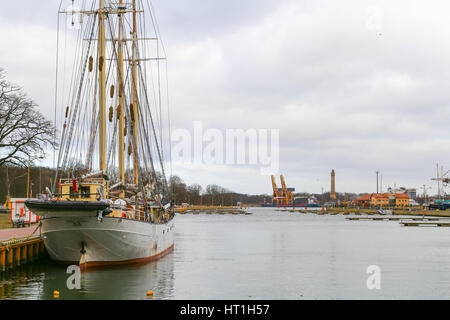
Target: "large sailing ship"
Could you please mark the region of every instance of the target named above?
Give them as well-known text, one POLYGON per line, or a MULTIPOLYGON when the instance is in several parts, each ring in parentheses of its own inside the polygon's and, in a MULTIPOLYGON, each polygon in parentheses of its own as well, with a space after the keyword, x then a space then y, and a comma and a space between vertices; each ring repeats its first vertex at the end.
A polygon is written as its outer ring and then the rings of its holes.
MULTIPOLYGON (((79 46, 74 53, 74 69, 71 79, 64 82, 72 84, 63 108, 64 121, 58 155, 57 172, 52 190, 47 189, 46 199, 26 200, 27 207, 40 217, 42 233, 47 251, 52 259, 62 262, 77 263, 83 266, 94 266, 143 262, 162 257, 174 248, 174 213, 165 170, 170 158, 165 155, 170 147, 163 143, 169 135, 164 100, 164 79, 161 73, 165 66, 165 54, 151 3, 147 1, 133 0, 128 2, 99 0, 90 2, 85 7, 75 10, 73 0, 71 9, 58 12, 68 15, 78 27, 76 42, 79 46)), ((56 97, 56 106, 60 104, 56 97)))

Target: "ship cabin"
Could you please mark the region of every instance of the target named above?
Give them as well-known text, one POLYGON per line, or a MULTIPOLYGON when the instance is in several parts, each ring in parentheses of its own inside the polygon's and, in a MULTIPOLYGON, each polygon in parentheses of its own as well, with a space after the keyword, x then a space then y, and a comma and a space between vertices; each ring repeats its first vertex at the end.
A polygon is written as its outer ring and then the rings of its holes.
MULTIPOLYGON (((99 188, 104 191, 104 196, 107 197, 106 188, 106 181, 102 178, 87 178, 89 179, 84 179, 80 182, 76 180, 76 190, 74 190, 74 181, 71 179, 60 179, 60 200, 81 201, 98 201, 102 198, 99 192, 99 188)), ((148 221, 149 217, 143 212, 143 208, 135 209, 135 206, 123 203, 121 204, 114 204, 109 208, 113 211, 107 216, 112 217, 131 219, 143 221, 148 221)), ((159 206, 149 206, 148 209, 152 214, 154 222, 158 223, 162 221, 162 215, 159 209, 159 206)), ((162 214, 166 215, 166 220, 170 219, 170 215, 168 212, 162 214)))
POLYGON ((102 178, 91 178, 87 179, 80 183, 76 180, 76 188, 74 191, 74 183, 72 179, 61 179, 60 182, 61 200, 84 201, 99 201, 101 197, 99 193, 98 188, 105 189, 105 180, 102 178))

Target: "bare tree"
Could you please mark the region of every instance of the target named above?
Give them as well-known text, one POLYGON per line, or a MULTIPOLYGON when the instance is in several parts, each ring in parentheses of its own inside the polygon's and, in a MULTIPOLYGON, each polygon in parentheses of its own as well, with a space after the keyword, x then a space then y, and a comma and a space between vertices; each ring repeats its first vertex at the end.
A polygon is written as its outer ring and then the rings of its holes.
POLYGON ((189 199, 190 204, 197 204, 197 206, 200 202, 200 195, 202 191, 202 189, 201 185, 197 184, 192 184, 187 187, 187 191, 189 199))
POLYGON ((172 175, 169 181, 171 191, 176 204, 180 204, 188 201, 188 196, 187 189, 186 185, 181 178, 175 175, 172 175))
POLYGON ((5 79, 5 73, 3 69, 0 69, 0 166, 9 165, 26 166, 28 163, 45 156, 45 148, 50 145, 54 145, 54 140, 55 128, 51 121, 46 120, 44 116, 36 109, 36 104, 22 92, 22 89, 12 84, 5 79))

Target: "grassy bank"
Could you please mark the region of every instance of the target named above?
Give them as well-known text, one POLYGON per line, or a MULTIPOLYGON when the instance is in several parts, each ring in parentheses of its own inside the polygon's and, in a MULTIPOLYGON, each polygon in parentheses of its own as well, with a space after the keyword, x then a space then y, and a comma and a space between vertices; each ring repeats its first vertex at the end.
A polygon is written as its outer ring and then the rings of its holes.
POLYGON ((0 214, 0 229, 2 229, 11 228, 12 226, 10 222, 10 215, 8 214, 0 214))

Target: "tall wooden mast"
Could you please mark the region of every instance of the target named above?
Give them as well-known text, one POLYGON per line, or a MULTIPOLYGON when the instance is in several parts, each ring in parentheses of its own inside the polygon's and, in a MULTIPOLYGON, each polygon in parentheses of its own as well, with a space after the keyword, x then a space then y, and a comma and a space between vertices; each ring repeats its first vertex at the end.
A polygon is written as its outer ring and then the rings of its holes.
POLYGON ((133 99, 132 110, 129 111, 133 113, 132 120, 133 140, 134 140, 133 147, 133 172, 134 182, 137 186, 138 182, 138 172, 139 168, 138 153, 138 126, 139 122, 138 103, 138 96, 137 92, 138 88, 137 75, 137 39, 136 16, 136 0, 133 0, 133 13, 132 52, 132 76, 133 80, 132 87, 132 91, 133 99))
MULTIPOLYGON (((124 110, 125 102, 124 78, 123 65, 124 67, 123 46, 122 40, 123 36, 123 14, 119 12, 118 16, 119 20, 118 43, 118 81, 119 103, 117 110, 117 113, 119 125, 118 153, 119 161, 119 181, 125 183, 124 160, 124 116, 125 108, 124 110)), ((119 198, 124 198, 124 192, 122 191, 119 196, 119 198)), ((123 0, 120 0, 120 7, 123 3, 123 0)))
POLYGON ((99 0, 99 9, 98 13, 99 19, 98 52, 99 83, 99 130, 100 166, 100 170, 105 171, 106 169, 106 100, 105 89, 106 85, 105 78, 106 71, 105 50, 105 15, 104 8, 105 10, 104 0, 99 0))

